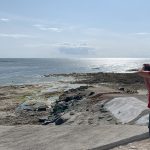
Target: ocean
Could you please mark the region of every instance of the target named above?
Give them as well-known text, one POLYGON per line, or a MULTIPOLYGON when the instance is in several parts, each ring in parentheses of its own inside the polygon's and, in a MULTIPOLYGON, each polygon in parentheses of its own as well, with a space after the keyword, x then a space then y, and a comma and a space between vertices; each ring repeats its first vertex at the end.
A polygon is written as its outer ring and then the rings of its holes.
POLYGON ((80 73, 101 72, 111 72, 120 73, 129 72, 130 69, 135 69, 139 68, 145 63, 150 63, 150 58, 93 58, 73 59, 61 59, 57 58, 41 59, 40 58, 36 59, 8 58, 0 58, 0 85, 21 84, 27 84, 45 82, 52 82, 50 81, 58 80, 58 78, 51 77, 49 78, 44 78, 43 75, 51 74, 72 73, 80 73))

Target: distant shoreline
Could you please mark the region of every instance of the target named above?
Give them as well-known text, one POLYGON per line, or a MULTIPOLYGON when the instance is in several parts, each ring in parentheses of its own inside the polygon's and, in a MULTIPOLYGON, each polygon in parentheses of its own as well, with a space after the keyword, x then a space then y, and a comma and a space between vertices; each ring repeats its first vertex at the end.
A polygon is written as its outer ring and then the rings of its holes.
POLYGON ((90 84, 107 83, 111 83, 115 84, 115 83, 119 84, 130 85, 134 84, 135 85, 140 85, 144 84, 144 80, 138 74, 133 72, 129 73, 115 73, 111 72, 107 73, 102 72, 98 72, 96 73, 67 73, 49 74, 41 76, 43 78, 47 79, 47 82, 37 82, 31 83, 13 84, 0 84, 1 88, 3 86, 27 85, 45 84, 47 84, 51 83, 51 80, 48 79, 51 77, 55 78, 60 77, 55 81, 62 81, 60 80, 64 78, 66 79, 70 77, 70 81, 69 79, 70 83, 72 78, 72 82, 77 83, 90 84))

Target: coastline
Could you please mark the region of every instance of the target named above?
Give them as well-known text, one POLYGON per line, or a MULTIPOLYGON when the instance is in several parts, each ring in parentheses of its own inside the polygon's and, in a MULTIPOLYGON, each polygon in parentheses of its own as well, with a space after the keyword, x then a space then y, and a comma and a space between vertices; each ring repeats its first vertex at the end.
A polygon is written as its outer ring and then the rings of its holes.
MULTIPOLYGON (((92 117, 92 113, 96 108, 92 110, 94 105, 96 105, 101 101, 111 99, 114 97, 123 96, 131 96, 129 95, 140 96, 139 90, 146 91, 144 84, 143 79, 135 73, 74 73, 70 74, 60 74, 46 75, 45 78, 52 76, 56 76, 68 78, 69 77, 74 78, 74 80, 67 81, 53 82, 53 85, 49 83, 38 84, 26 85, 20 85, 0 86, 0 98, 1 102, 0 113, 0 125, 15 125, 32 124, 36 124, 40 125, 46 120, 49 122, 45 122, 45 124, 49 124, 50 121, 48 120, 55 120, 59 115, 66 114, 66 120, 67 120, 72 119, 72 123, 68 124, 84 124, 86 121, 86 124, 97 124, 101 123, 108 124, 114 124, 118 122, 109 112, 104 115, 102 120, 96 121, 92 121, 95 123, 90 123, 90 117, 92 118, 91 120, 97 119, 99 111, 94 113, 95 117, 92 117), (63 102, 65 98, 70 98, 69 102, 63 102), (57 103, 61 103, 61 108, 59 104, 57 107, 57 103), (75 106, 69 106, 73 104, 75 106), (74 115, 68 115, 72 113, 74 115), (72 118, 77 118, 73 120, 72 118), (67 117, 71 117, 68 119, 67 117)), ((145 94, 142 94, 143 95, 145 98, 145 94)))

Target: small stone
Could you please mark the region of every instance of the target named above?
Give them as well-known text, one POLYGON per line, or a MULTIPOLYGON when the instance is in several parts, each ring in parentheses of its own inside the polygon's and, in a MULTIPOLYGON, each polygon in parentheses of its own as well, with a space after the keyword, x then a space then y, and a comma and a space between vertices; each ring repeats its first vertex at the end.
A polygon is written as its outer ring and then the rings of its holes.
POLYGON ((44 121, 48 120, 48 116, 44 116, 40 118, 39 117, 39 122, 46 122, 44 121))
POLYGON ((60 125, 64 123, 66 121, 64 119, 60 117, 61 118, 59 118, 55 121, 55 125, 60 125))
POLYGON ((119 87, 118 90, 123 91, 126 89, 122 87, 119 87))
POLYGON ((111 121, 113 118, 112 119, 111 117, 107 119, 107 121, 111 121))
POLYGON ((94 92, 89 92, 91 93, 87 96, 90 96, 96 93, 94 92))
POLYGON ((102 109, 99 110, 104 113, 108 112, 108 111, 102 108, 102 109))
POLYGON ((74 112, 70 112, 70 115, 74 115, 75 113, 74 112))
POLYGON ((93 118, 89 118, 88 120, 88 124, 93 124, 93 118))
POLYGON ((100 116, 97 118, 102 119, 104 118, 104 116, 100 116))
POLYGON ((43 125, 47 125, 51 123, 51 121, 43 121, 45 122, 41 124, 43 125))
POLYGON ((104 104, 101 104, 100 107, 103 108, 104 108, 104 104))
POLYGON ((38 111, 46 111, 46 107, 44 106, 40 106, 42 107, 38 107, 37 110, 38 111))
POLYGON ((130 148, 131 149, 137 149, 136 146, 131 145, 130 148))

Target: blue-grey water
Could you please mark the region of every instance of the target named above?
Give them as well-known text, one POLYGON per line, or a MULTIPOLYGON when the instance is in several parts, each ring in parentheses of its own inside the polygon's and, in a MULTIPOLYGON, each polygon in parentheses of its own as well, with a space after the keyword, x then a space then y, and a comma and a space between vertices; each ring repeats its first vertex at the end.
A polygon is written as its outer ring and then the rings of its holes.
POLYGON ((49 82, 56 79, 52 78, 45 78, 42 76, 47 74, 62 73, 70 73, 74 72, 79 73, 100 72, 120 72, 118 73, 126 72, 131 69, 139 68, 145 63, 150 63, 150 58, 96 58, 76 59, 56 59, 52 58, 46 59, 20 59, 22 58, 16 59, 12 59, 0 58, 0 85, 9 84, 23 84, 28 83, 45 82, 49 82))

